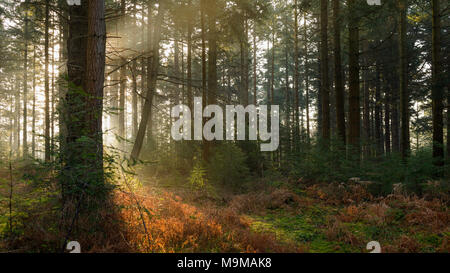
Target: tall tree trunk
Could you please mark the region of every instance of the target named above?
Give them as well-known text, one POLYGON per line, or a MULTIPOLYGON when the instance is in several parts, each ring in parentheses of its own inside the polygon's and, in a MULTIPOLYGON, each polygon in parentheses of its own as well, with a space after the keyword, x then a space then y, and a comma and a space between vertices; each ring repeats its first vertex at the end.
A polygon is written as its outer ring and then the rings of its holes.
POLYGON ((341 32, 340 5, 339 0, 333 0, 333 14, 334 36, 334 79, 335 83, 336 103, 336 113, 337 133, 339 138, 343 145, 347 144, 346 143, 346 137, 345 114, 345 105, 344 84, 342 76, 341 46, 341 38, 340 40, 341 32))
MULTIPOLYGON (((194 109, 193 101, 194 95, 192 88, 192 33, 193 29, 192 25, 191 20, 188 20, 187 29, 187 104, 188 102, 189 109, 194 109)), ((193 15, 192 1, 190 0, 188 2, 188 4, 189 14, 193 15)), ((191 137, 193 134, 193 128, 191 128, 191 137)), ((193 123, 193 117, 191 117, 192 121, 193 123)))
MULTIPOLYGON (((384 103, 385 107, 385 120, 384 125, 385 123, 385 150, 387 155, 389 155, 391 151, 391 132, 390 117, 391 113, 390 104, 391 100, 390 95, 391 90, 388 87, 386 80, 385 81, 384 103)), ((387 73, 383 74, 386 75, 386 74, 387 73)))
MULTIPOLYGON (((126 66, 122 64, 126 63, 126 58, 121 58, 120 76, 119 107, 119 138, 125 138, 125 116, 126 108, 125 110, 126 105, 125 102, 127 77, 126 79, 126 66)), ((127 21, 126 16, 126 4, 125 0, 121 0, 121 18, 123 21, 124 28, 126 29, 126 25, 127 21)), ((126 37, 124 34, 122 38, 124 44, 126 44, 126 37)), ((123 141, 121 146, 123 147, 123 141)))
POLYGON ((321 28, 321 46, 320 50, 321 66, 321 85, 322 93, 321 91, 322 103, 322 137, 326 144, 328 144, 330 136, 330 101, 329 78, 328 55, 328 0, 321 0, 320 4, 321 12, 320 18, 321 28))
MULTIPOLYGON (((285 44, 285 93, 286 115, 287 141, 287 149, 289 152, 292 151, 291 126, 291 100, 289 76, 289 41, 287 40, 285 44)), ((298 142, 299 137, 298 128, 298 120, 296 120, 297 115, 294 108, 294 115, 292 120, 294 121, 294 145, 296 146, 298 142)), ((285 36, 289 38, 288 25, 288 19, 286 15, 285 20, 285 36)), ((295 84, 296 77, 297 71, 295 67, 293 72, 294 81, 294 91, 295 93, 295 88, 296 82, 295 84)), ((294 56, 297 56, 297 49, 294 50, 294 56)), ((298 69, 298 61, 295 59, 294 63, 296 63, 298 69)), ((294 43, 294 47, 295 49, 295 42, 294 43)), ((295 40, 295 36, 294 39, 295 40)))
POLYGON ((87 109, 91 109, 87 113, 86 117, 87 121, 86 124, 89 137, 94 140, 95 156, 92 163, 92 167, 97 176, 98 181, 103 181, 103 141, 102 124, 103 102, 103 92, 105 68, 106 38, 105 13, 105 5, 104 0, 98 0, 96 1, 89 1, 88 10, 88 18, 86 60, 85 88, 88 95, 87 100, 87 109))
POLYGON ((399 0, 399 8, 400 12, 399 17, 399 63, 399 73, 400 95, 400 104, 401 126, 401 133, 400 142, 401 156, 405 161, 409 154, 410 144, 409 121, 409 96, 407 79, 408 71, 408 61, 406 40, 407 38, 407 6, 408 8, 407 0, 399 0))
MULTIPOLYGON (((391 88, 392 92, 390 98, 391 102, 392 120, 391 130, 392 136, 392 151, 396 153, 400 153, 400 134, 399 129, 400 131, 399 108, 398 103, 399 97, 398 99, 399 89, 398 82, 391 82, 391 88)), ((390 76, 394 77, 394 73, 390 76)))
POLYGON ((35 158, 36 144, 35 140, 36 132, 36 46, 33 46, 33 78, 32 82, 33 86, 33 93, 32 112, 32 157, 35 158))
POLYGON ((306 114, 306 119, 307 139, 307 143, 310 144, 310 121, 309 100, 309 76, 308 55, 308 43, 307 28, 307 24, 306 11, 304 14, 304 37, 305 41, 304 44, 305 64, 305 88, 306 90, 305 94, 306 114))
MULTIPOLYGON (((53 36, 54 34, 54 30, 52 30, 52 34, 50 35, 52 39, 51 46, 52 50, 51 67, 51 97, 50 106, 51 110, 50 125, 50 133, 51 139, 50 144, 51 158, 53 161, 54 155, 54 142, 55 128, 54 123, 56 114, 55 113, 55 75, 54 71, 55 63, 55 44, 53 36)), ((51 24, 53 25, 54 24, 54 20, 52 19, 51 24)))
POLYGON ((28 154, 27 129, 27 118, 28 96, 28 34, 28 25, 29 21, 28 16, 28 0, 25 0, 25 6, 24 33, 24 43, 25 41, 24 50, 24 72, 23 79, 24 83, 23 90, 24 94, 23 95, 23 157, 26 157, 28 154))
POLYGON ((377 157, 379 157, 383 155, 384 151, 382 135, 383 133, 382 127, 382 123, 381 90, 381 75, 380 66, 377 60, 376 67, 376 75, 375 98, 375 129, 376 149, 376 153, 377 157))
MULTIPOLYGON (((164 17, 165 9, 165 2, 161 1, 159 4, 157 17, 153 27, 152 44, 149 43, 149 53, 150 55, 147 62, 148 68, 147 82, 148 88, 145 101, 140 124, 135 142, 131 153, 131 157, 133 160, 137 160, 141 151, 142 146, 146 130, 150 131, 152 128, 151 118, 152 112, 154 91, 155 91, 159 66, 159 54, 161 35, 161 25, 164 17)), ((151 138, 151 132, 146 136, 151 138)), ((153 142, 150 138, 148 141, 153 142)), ((149 8, 149 15, 150 13, 150 6, 149 8)))
POLYGON ((297 152, 298 148, 299 137, 301 134, 299 126, 300 122, 299 103, 299 61, 298 50, 299 52, 298 45, 299 44, 298 37, 298 30, 299 26, 298 21, 298 2, 299 1, 295 0, 294 5, 294 62, 294 103, 295 101, 294 108, 294 114, 295 118, 294 120, 295 124, 294 129, 294 147, 297 152))
MULTIPOLYGON (((126 108, 125 110, 126 104, 125 105, 126 95, 126 84, 127 80, 126 75, 126 67, 127 66, 123 65, 127 61, 125 58, 121 58, 121 64, 119 75, 120 79, 119 84, 119 104, 118 109, 119 107, 118 125, 119 127, 118 134, 120 138, 125 138, 125 116, 126 108)), ((121 147, 122 145, 123 147, 123 141, 121 141, 122 143, 121 147)))
POLYGON ((369 66, 370 68, 369 59, 369 45, 367 39, 363 43, 363 48, 364 56, 363 61, 364 65, 363 76, 363 122, 363 153, 365 158, 368 158, 370 154, 371 135, 370 128, 370 91, 369 66))
MULTIPOLYGON (((208 105, 217 104, 217 88, 218 90, 217 81, 217 40, 216 19, 217 0, 210 0, 206 9, 208 20, 208 30, 209 28, 208 37, 208 105)), ((206 142, 209 147, 206 152, 205 157, 207 163, 210 159, 211 155, 211 147, 214 142, 206 142)), ((247 104, 248 102, 248 82, 247 84, 247 104)))
MULTIPOLYGON (((201 54, 202 76, 202 113, 207 104, 208 99, 207 86, 207 73, 206 52, 206 32, 207 34, 206 25, 206 14, 205 8, 206 10, 206 5, 205 0, 200 0, 201 32, 201 46, 202 50, 201 54)), ((209 146, 207 141, 202 137, 202 158, 206 161, 209 154, 209 146)), ((205 119, 203 117, 202 122, 202 128, 205 123, 205 119)))
POLYGON ((242 14, 242 29, 240 45, 241 65, 241 99, 240 97, 241 103, 245 106, 247 106, 249 101, 248 75, 248 23, 248 19, 246 18, 246 14, 242 14))
POLYGON ((351 145, 357 160, 360 158, 360 119, 361 121, 360 112, 360 89, 359 76, 360 72, 359 61, 359 25, 356 8, 356 0, 348 0, 350 18, 349 19, 349 144, 351 145))
POLYGON ((441 35, 440 0, 433 0, 432 3, 433 8, 432 31, 432 104, 433 135, 433 152, 434 164, 441 167, 444 163, 443 159, 444 157, 443 124, 443 110, 444 88, 442 77, 441 35))
MULTIPOLYGON (((146 24, 145 19, 145 4, 142 5, 141 17, 142 15, 141 22, 142 26, 141 37, 142 48, 141 48, 143 56, 140 60, 141 66, 141 76, 140 91, 140 95, 138 99, 139 103, 139 109, 138 113, 141 114, 142 112, 145 101, 145 99, 143 99, 145 96, 147 88, 146 89, 147 77, 146 62, 145 51, 148 49, 144 46, 151 41, 147 40, 149 39, 146 40, 146 33, 150 32, 145 30, 149 28, 149 24, 146 24)), ((133 137, 136 138, 136 135, 133 137)), ((136 133, 137 135, 137 130, 136 133)))
POLYGON ((271 71, 270 90, 270 104, 273 105, 274 103, 274 92, 275 72, 275 33, 276 25, 275 18, 273 18, 272 21, 272 46, 271 65, 271 71))
POLYGON ((132 62, 132 72, 131 70, 132 78, 132 90, 133 88, 132 95, 132 138, 135 138, 137 133, 138 123, 138 111, 137 84, 137 62, 135 58, 132 62))
MULTIPOLYGON (((65 100, 67 93, 67 85, 64 81, 58 80, 58 96, 59 100, 58 104, 57 109, 59 116, 58 120, 59 128, 59 155, 64 158, 65 155, 66 142, 67 134, 67 113, 65 105, 65 100)), ((66 46, 68 38, 68 26, 66 18, 67 18, 67 8, 64 2, 58 2, 61 12, 59 15, 59 64, 59 78, 65 77, 63 76, 67 74, 67 67, 60 65, 66 62, 67 58, 67 48, 66 46)), ((63 188, 61 193, 64 194, 63 188)), ((62 162, 66 161, 62 158, 62 162)))
POLYGON ((44 41, 45 50, 44 48, 45 64, 44 78, 45 84, 45 106, 44 110, 45 114, 45 125, 44 123, 45 128, 44 132, 45 144, 45 160, 50 162, 50 153, 51 155, 50 146, 50 124, 49 101, 49 92, 50 94, 49 85, 49 75, 48 71, 49 65, 49 23, 50 18, 49 13, 50 0, 46 0, 45 5, 45 27, 44 25, 45 31, 45 43, 44 41))
POLYGON ((15 100, 14 119, 14 144, 17 158, 18 157, 20 156, 20 142, 21 144, 20 135, 21 128, 20 124, 21 108, 20 102, 21 104, 20 97, 21 99, 20 92, 20 85, 19 78, 15 78, 15 81, 16 87, 14 91, 15 97, 14 102, 15 100))
MULTIPOLYGON (((105 193, 103 181, 103 139, 102 128, 103 94, 106 44, 106 32, 103 0, 92 1, 82 0, 81 6, 70 6, 69 11, 70 15, 69 20, 68 61, 67 65, 68 73, 69 87, 66 97, 65 104, 67 116, 67 135, 63 169, 61 178, 62 188, 69 188, 67 192, 72 194, 79 203, 87 193, 86 189, 89 185, 89 194, 95 194, 95 199, 100 201, 101 195, 105 193)), ((94 199, 83 199, 90 202, 94 199)))
MULTIPOLYGON (((152 82, 153 82, 152 78, 153 72, 152 73, 153 63, 151 63, 155 60, 154 56, 149 55, 146 59, 146 90, 146 97, 151 98, 151 103, 149 111, 148 123, 146 133, 146 145, 148 149, 152 151, 154 142, 152 129, 153 125, 152 121, 153 121, 152 111, 153 103, 153 94, 150 96, 147 94, 151 88, 152 82)), ((147 34, 147 48, 148 54, 154 54, 153 49, 153 44, 155 41, 154 33, 155 33, 156 26, 153 18, 152 9, 154 1, 149 1, 147 8, 148 17, 147 34)), ((142 114, 144 113, 145 103, 148 102, 144 98, 144 104, 142 108, 142 114)))

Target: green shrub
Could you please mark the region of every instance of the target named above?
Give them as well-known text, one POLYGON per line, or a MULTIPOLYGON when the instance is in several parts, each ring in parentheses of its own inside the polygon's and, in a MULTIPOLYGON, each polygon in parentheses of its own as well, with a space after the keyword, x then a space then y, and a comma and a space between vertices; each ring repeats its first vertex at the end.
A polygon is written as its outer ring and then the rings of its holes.
POLYGON ((202 190, 206 188, 208 182, 207 173, 206 169, 204 168, 202 163, 200 162, 202 161, 198 161, 195 165, 190 174, 189 179, 189 183, 191 187, 202 190))
POLYGON ((208 165, 208 173, 211 180, 217 183, 220 183, 224 185, 236 186, 240 183, 244 182, 246 177, 249 175, 249 169, 246 163, 246 156, 244 152, 237 146, 233 143, 224 142, 224 143, 218 145, 214 150, 214 152, 210 162, 208 165))

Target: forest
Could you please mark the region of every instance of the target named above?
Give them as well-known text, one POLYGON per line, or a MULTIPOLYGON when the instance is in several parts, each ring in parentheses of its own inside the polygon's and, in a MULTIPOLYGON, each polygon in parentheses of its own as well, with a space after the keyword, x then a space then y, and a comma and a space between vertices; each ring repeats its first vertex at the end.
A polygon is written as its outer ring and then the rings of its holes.
POLYGON ((450 246, 450 2, 442 0, 79 0, 0 0, 0 253, 69 253, 75 243, 83 252, 182 253, 369 253, 369 242, 377 242, 382 253, 449 253, 450 246))

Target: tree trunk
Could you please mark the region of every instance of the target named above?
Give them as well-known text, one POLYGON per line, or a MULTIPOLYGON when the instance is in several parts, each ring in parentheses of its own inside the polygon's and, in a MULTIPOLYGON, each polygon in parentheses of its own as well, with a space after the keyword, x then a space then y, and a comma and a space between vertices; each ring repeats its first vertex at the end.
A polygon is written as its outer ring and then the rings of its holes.
POLYGON ((103 181, 103 143, 102 124, 103 102, 103 92, 105 68, 106 38, 105 13, 105 5, 104 0, 98 0, 96 1, 89 1, 88 10, 88 19, 86 59, 85 89, 88 95, 87 100, 87 113, 86 117, 87 121, 86 124, 89 137, 94 140, 95 156, 92 163, 92 167, 97 176, 98 181, 103 181))
MULTIPOLYGON (((119 127, 118 134, 121 139, 125 138, 125 118, 126 106, 125 102, 126 98, 126 84, 127 80, 126 75, 126 67, 127 66, 123 65, 127 61, 125 58, 121 58, 121 64, 119 75, 120 79, 119 86, 119 110, 118 125, 119 127)), ((123 140, 121 140, 122 144, 121 146, 123 146, 123 140)))
POLYGON ((309 76, 308 55, 308 44, 307 27, 306 12, 304 15, 304 35, 305 43, 304 41, 305 67, 305 87, 306 91, 305 94, 306 114, 306 119, 307 139, 307 143, 310 144, 310 123, 309 102, 309 76))
MULTIPOLYGON (((210 0, 206 9, 208 20, 208 27, 209 31, 208 36, 208 105, 217 104, 217 45, 216 14, 217 4, 216 0, 210 0)), ((211 152, 211 147, 214 142, 207 142, 207 146, 209 146, 205 155, 205 158, 207 162, 210 160, 211 152)), ((247 90, 247 104, 248 102, 248 89, 247 90)), ((248 82, 246 87, 248 88, 248 82)))
POLYGON ((132 72, 131 70, 132 76, 132 89, 133 87, 132 96, 132 138, 135 138, 137 134, 138 122, 138 111, 137 84, 137 61, 133 59, 132 64, 132 72))
POLYGON ((350 15, 349 22, 349 143, 354 151, 354 155, 358 161, 360 158, 360 119, 361 121, 360 112, 360 94, 359 71, 360 71, 359 64, 359 24, 356 12, 356 0, 349 0, 348 2, 350 15))
POLYGON ((23 95, 23 155, 24 159, 28 154, 27 129, 27 118, 28 96, 28 25, 29 21, 28 16, 28 0, 25 0, 25 6, 24 33, 24 40, 25 44, 24 49, 24 72, 23 79, 24 83, 23 90, 24 94, 23 95))
MULTIPOLYGON (((192 24, 190 20, 188 20, 187 31, 187 102, 190 109, 193 109, 193 101, 192 80, 192 33, 193 29, 192 24)), ((193 14, 191 4, 192 6, 191 0, 189 0, 188 4, 189 14, 193 14)))
MULTIPOLYGON (((400 153, 400 138, 399 131, 400 127, 398 105, 398 93, 399 95, 398 83, 396 82, 392 83, 391 81, 391 94, 390 98, 391 102, 392 120, 391 130, 392 134, 392 151, 396 153, 400 153)), ((393 72, 392 77, 394 74, 393 72)))
POLYGON ((298 20, 298 2, 299 1, 295 0, 294 5, 294 62, 294 73, 293 71, 294 79, 294 114, 295 118, 294 120, 295 124, 294 129, 294 147, 297 152, 298 148, 299 137, 301 134, 299 126, 300 122, 299 117, 300 119, 299 108, 299 70, 298 41, 298 27, 299 29, 298 20))
POLYGON ((272 20, 272 46, 271 65, 271 72, 270 91, 270 104, 273 105, 274 103, 274 91, 275 71, 275 33, 276 25, 274 17, 272 20))
POLYGON ((35 158, 36 142, 35 143, 36 129, 36 46, 34 46, 33 49, 33 93, 32 112, 32 157, 35 158))
POLYGON ((341 39, 340 41, 341 31, 340 6, 339 0, 333 0, 333 13, 334 35, 334 75, 336 99, 336 113, 337 133, 339 138, 343 145, 347 144, 346 143, 345 112, 345 105, 344 84, 342 76, 341 46, 341 39))
MULTIPOLYGON (((125 118, 126 108, 125 110, 126 104, 125 106, 126 86, 127 81, 126 74, 126 66, 122 64, 127 62, 126 58, 121 58, 120 76, 120 80, 119 103, 119 137, 123 139, 124 137, 125 139, 125 118)), ((125 0, 121 0, 121 18, 123 21, 124 27, 126 30, 126 4, 125 0)), ((122 40, 123 44, 126 44, 126 37, 127 36, 123 35, 122 40)), ((123 140, 121 140, 122 144, 121 146, 123 147, 123 140)))
POLYGON ((376 149, 376 153, 377 157, 383 156, 384 150, 382 136, 383 132, 382 127, 382 123, 381 90, 381 75, 380 66, 377 60, 376 67, 376 76, 375 97, 375 129, 376 149))
POLYGON ((443 159, 444 157, 443 124, 443 110, 444 88, 442 77, 441 35, 440 0, 433 0, 432 3, 433 8, 432 31, 432 109, 433 131, 433 152, 434 164, 441 167, 444 163, 443 159))
MULTIPOLYGON (((194 109, 193 101, 194 97, 194 94, 192 88, 192 37, 193 27, 191 21, 192 20, 188 20, 187 27, 187 102, 189 109, 194 109)), ((194 15, 192 5, 192 1, 190 0, 188 2, 188 6, 189 14, 193 16, 194 15)), ((193 136, 194 132, 193 128, 191 128, 191 136, 193 136)), ((193 114, 191 117, 191 124, 193 124, 193 114)), ((191 157, 192 159, 192 155, 191 153, 191 157)))
POLYGON ((400 105, 401 127, 400 147, 403 160, 406 160, 409 154, 410 145, 409 124, 409 96, 407 79, 408 71, 408 61, 406 41, 407 37, 407 6, 408 8, 407 0, 399 0, 399 8, 400 12, 399 17, 399 44, 399 73, 400 95, 400 105))
MULTIPOLYGON (((202 50, 201 54, 202 74, 202 113, 207 104, 208 97, 207 88, 207 75, 206 52, 206 24, 205 26, 206 17, 205 13, 206 5, 205 0, 200 0, 201 32, 201 46, 202 50)), ((209 152, 209 146, 207 141, 202 137, 202 157, 206 162, 209 152)), ((205 119, 202 117, 202 128, 205 123, 205 119)))
MULTIPOLYGON (((146 130, 148 129, 149 133, 147 137, 151 136, 151 132, 152 127, 151 118, 152 112, 154 91, 155 91, 159 66, 159 54, 161 35, 161 26, 163 19, 165 11, 165 2, 161 1, 159 4, 157 17, 153 27, 154 29, 152 37, 152 44, 149 43, 149 56, 147 61, 148 69, 147 82, 148 88, 144 105, 137 135, 131 154, 131 158, 134 160, 138 160, 141 150, 146 130)), ((149 15, 150 13, 150 6, 149 8, 149 15)), ((152 142, 151 138, 149 141, 152 142)))
POLYGON ((370 125, 370 90, 369 67, 370 67, 368 54, 369 52, 369 45, 367 39, 363 43, 363 48, 364 56, 363 60, 364 64, 363 77, 363 98, 364 102, 363 113, 363 153, 366 160, 370 155, 371 138, 370 125))
POLYGON ((45 128, 44 132, 45 144, 45 159, 47 162, 50 161, 50 124, 49 101, 49 75, 48 71, 49 65, 49 13, 50 0, 46 0, 45 5, 45 27, 44 25, 45 31, 45 40, 44 44, 45 66, 44 76, 45 86, 45 105, 44 109, 45 115, 45 125, 44 123, 45 128))
POLYGON ((321 12, 320 18, 321 28, 321 45, 320 49, 321 67, 321 82, 322 114, 322 137, 326 145, 328 144, 330 137, 330 96, 329 83, 328 50, 328 0, 321 0, 320 4, 321 12))
MULTIPOLYGON (((67 116, 67 133, 64 163, 61 178, 62 188, 70 187, 67 192, 72 194, 80 203, 86 193, 94 195, 96 200, 100 200, 100 194, 105 193, 103 178, 103 139, 102 128, 103 94, 105 62, 106 38, 106 32, 103 0, 93 1, 82 0, 81 6, 73 6, 69 7, 70 17, 69 24, 68 57, 67 67, 68 71, 69 89, 66 96, 65 104, 67 116), (89 192, 85 191, 89 185, 89 192)), ((95 200, 90 198, 90 202, 95 200)))
MULTIPOLYGON (((287 141, 287 149, 289 152, 292 151, 291 132, 291 99, 289 77, 289 41, 287 40, 285 44, 285 95, 286 115, 287 141)), ((296 120, 297 114, 294 108, 294 115, 292 120, 294 121, 294 147, 298 144, 299 135, 298 130, 298 126, 299 122, 296 120)), ((294 68, 293 74, 294 80, 294 91, 295 93, 296 79, 298 66, 298 61, 296 58, 294 62, 297 65, 294 68)), ((287 15, 285 18, 285 36, 289 38, 287 15)), ((298 50, 295 46, 295 41, 296 39, 294 35, 294 56, 298 56, 296 52, 298 50)))

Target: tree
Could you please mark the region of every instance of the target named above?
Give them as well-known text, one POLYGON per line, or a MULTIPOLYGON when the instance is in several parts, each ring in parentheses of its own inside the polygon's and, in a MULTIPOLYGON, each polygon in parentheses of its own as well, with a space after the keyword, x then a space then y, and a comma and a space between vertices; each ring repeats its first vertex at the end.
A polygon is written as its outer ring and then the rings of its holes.
POLYGON ((102 129, 103 95, 105 60, 106 36, 104 8, 104 0, 90 1, 83 0, 80 6, 70 6, 69 11, 70 16, 69 25, 68 54, 67 70, 68 70, 69 89, 66 95, 65 106, 67 110, 67 118, 65 122, 67 126, 67 137, 61 181, 63 189, 67 192, 66 198, 75 198, 80 204, 85 194, 93 194, 98 200, 105 193, 103 171, 103 139, 102 129), (90 191, 84 192, 89 185, 90 191))
POLYGON ((324 141, 328 142, 330 137, 330 94, 328 58, 328 0, 320 0, 320 6, 321 10, 320 14, 321 30, 320 29, 321 37, 320 62, 321 68, 321 82, 322 114, 322 137, 324 141))
POLYGON ((299 58, 298 54, 299 50, 298 45, 299 41, 298 40, 298 30, 299 26, 298 21, 298 4, 297 0, 295 0, 294 5, 294 62, 295 67, 293 75, 294 75, 294 101, 295 99, 294 110, 295 123, 294 128, 294 146, 296 151, 298 146, 298 141, 300 133, 300 126, 299 128, 300 123, 299 116, 300 118, 299 109, 299 74, 298 76, 299 70, 299 58))
POLYGON ((338 0, 333 0, 333 15, 334 37, 334 79, 335 83, 336 105, 336 111, 337 133, 344 146, 346 142, 345 110, 345 103, 344 86, 342 70, 341 51, 341 38, 340 40, 341 31, 340 4, 338 0))
POLYGON ((44 73, 45 89, 45 128, 44 132, 45 144, 45 160, 50 162, 50 156, 51 151, 50 146, 50 118, 49 99, 50 101, 49 94, 50 93, 49 86, 49 71, 48 73, 49 67, 49 30, 50 24, 49 19, 50 21, 49 11, 50 1, 46 0, 45 3, 45 54, 44 52, 45 58, 45 69, 44 73))
POLYGON ((348 0, 349 16, 349 143, 354 150, 354 154, 359 161, 360 155, 360 101, 359 64, 359 30, 356 4, 356 0, 348 0))
POLYGON ((432 3, 433 14, 432 25, 432 109, 433 131, 433 157, 437 166, 440 166, 444 164, 443 157, 444 157, 443 126, 443 110, 444 88, 442 79, 441 38, 440 0, 433 0, 432 3))
MULTIPOLYGON (((217 79, 217 33, 216 26, 217 0, 211 0, 206 8, 206 12, 208 17, 208 72, 208 82, 207 80, 208 88, 208 105, 217 104, 217 90, 218 86, 217 79)), ((208 147, 204 158, 207 162, 210 160, 211 152, 211 142, 207 142, 208 147)), ((247 84, 247 104, 248 102, 248 82, 247 84)))
POLYGON ((407 0, 399 0, 398 5, 399 3, 399 44, 399 68, 398 72, 399 74, 400 96, 400 104, 401 126, 400 149, 403 160, 406 160, 409 154, 410 143, 409 126, 409 96, 407 79, 408 77, 408 61, 406 43, 406 33, 407 31, 406 26, 407 0))
POLYGON ((24 30, 24 43, 25 41, 24 50, 24 62, 23 89, 23 127, 23 157, 26 157, 28 154, 27 129, 27 114, 28 100, 27 102, 28 96, 28 45, 29 33, 28 28, 29 20, 28 16, 29 10, 29 1, 27 0, 25 2, 25 7, 24 30))
MULTIPOLYGON (((157 17, 153 27, 152 40, 151 38, 152 43, 149 42, 148 50, 149 52, 149 56, 147 60, 147 67, 148 71, 147 78, 147 92, 137 135, 133 147, 131 154, 131 160, 138 160, 141 150, 147 126, 149 131, 152 129, 151 122, 151 118, 152 112, 154 91, 155 91, 159 66, 159 51, 161 36, 161 26, 163 19, 165 11, 165 4, 163 0, 159 4, 157 17)), ((150 6, 149 8, 149 15, 150 13, 150 6)))

